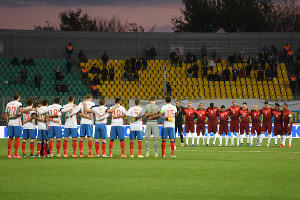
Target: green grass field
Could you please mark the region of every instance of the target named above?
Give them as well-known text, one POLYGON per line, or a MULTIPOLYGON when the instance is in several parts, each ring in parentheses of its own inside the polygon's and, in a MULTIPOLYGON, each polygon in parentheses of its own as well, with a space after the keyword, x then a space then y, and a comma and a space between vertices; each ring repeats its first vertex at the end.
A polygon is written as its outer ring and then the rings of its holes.
MULTIPOLYGON (((41 200, 50 199, 79 199, 83 200, 94 199, 165 199, 263 199, 300 199, 300 139, 293 139, 293 148, 265 147, 226 147, 180 147, 178 139, 177 141, 176 159, 170 159, 169 141, 167 145, 167 158, 126 158, 121 160, 119 142, 115 142, 113 153, 115 158, 35 158, 7 159, 7 139, 0 139, 0 200, 19 199, 37 199, 41 200)), ((126 139, 126 154, 129 155, 129 140, 126 139)), ((71 156, 72 148, 71 141, 68 147, 71 156)), ((29 156, 29 143, 27 143, 27 151, 29 156)), ((151 146, 151 156, 153 156, 153 146, 151 146)), ((85 144, 85 153, 87 153, 87 144, 85 144)), ((137 143, 135 147, 137 154, 137 143)), ((21 155, 21 144, 19 151, 21 155)))

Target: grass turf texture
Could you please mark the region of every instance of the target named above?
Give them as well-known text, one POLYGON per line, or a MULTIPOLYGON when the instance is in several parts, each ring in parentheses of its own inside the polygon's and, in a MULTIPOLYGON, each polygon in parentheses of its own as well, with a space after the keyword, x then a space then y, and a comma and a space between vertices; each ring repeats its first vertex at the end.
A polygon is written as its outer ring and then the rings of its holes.
MULTIPOLYGON (((167 158, 154 158, 153 145, 151 140, 151 147, 150 158, 137 159, 137 143, 135 143, 135 158, 120 158, 120 149, 119 142, 115 141, 113 152, 115 158, 29 158, 29 140, 27 144, 27 158, 19 159, 7 159, 7 139, 0 139, 0 199, 6 200, 13 199, 52 199, 78 199, 82 200, 95 199, 137 199, 141 200, 148 199, 256 199, 299 199, 300 193, 300 139, 293 139, 293 148, 265 147, 265 142, 263 147, 180 147, 179 140, 176 141, 176 159, 170 159, 170 149, 168 140, 166 152, 167 158)), ((125 139, 126 156, 129 155, 129 140, 125 139)), ((72 152, 72 144, 69 140, 68 151, 70 156, 72 152)), ((88 147, 86 140, 84 147, 84 152, 87 156, 88 147)), ((56 152, 56 143, 54 143, 54 156, 56 152)), ((21 141, 19 151, 21 155, 21 141)))

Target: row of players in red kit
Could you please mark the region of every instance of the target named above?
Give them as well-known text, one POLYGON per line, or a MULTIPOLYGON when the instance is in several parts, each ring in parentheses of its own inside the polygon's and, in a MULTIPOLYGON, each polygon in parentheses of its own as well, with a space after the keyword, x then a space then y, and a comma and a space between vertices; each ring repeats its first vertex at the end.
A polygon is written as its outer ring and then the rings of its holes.
POLYGON ((234 133, 236 133, 237 142, 237 146, 243 146, 244 134, 247 136, 247 146, 253 146, 253 138, 256 132, 257 139, 256 146, 261 146, 264 137, 264 133, 267 132, 268 136, 267 147, 270 146, 272 135, 272 119, 274 116, 274 142, 276 146, 278 139, 280 139, 281 147, 285 147, 286 134, 289 138, 289 143, 288 147, 292 147, 292 137, 291 133, 292 127, 292 114, 285 102, 281 110, 279 103, 274 104, 274 109, 268 105, 268 102, 265 102, 263 107, 259 110, 257 105, 254 105, 250 110, 245 101, 242 106, 243 107, 237 106, 235 99, 227 110, 223 104, 220 109, 212 103, 210 105, 207 109, 203 108, 203 104, 201 102, 198 109, 192 107, 192 103, 188 101, 188 107, 183 110, 183 114, 185 117, 186 144, 184 145, 182 140, 182 146, 188 146, 190 135, 192 138, 192 146, 194 146, 195 132, 195 118, 196 120, 197 146, 199 146, 199 141, 201 137, 203 140, 203 146, 208 146, 210 141, 210 136, 212 132, 214 135, 213 142, 213 146, 215 146, 217 138, 219 138, 219 142, 218 146, 222 146, 222 135, 225 134, 225 146, 228 146, 229 132, 228 124, 230 125, 231 139, 231 146, 234 146, 234 140, 235 138, 234 133), (205 137, 205 126, 206 116, 208 119, 208 132, 205 137), (252 127, 250 131, 250 118, 252 122, 252 127), (230 118, 230 124, 228 123, 230 118))

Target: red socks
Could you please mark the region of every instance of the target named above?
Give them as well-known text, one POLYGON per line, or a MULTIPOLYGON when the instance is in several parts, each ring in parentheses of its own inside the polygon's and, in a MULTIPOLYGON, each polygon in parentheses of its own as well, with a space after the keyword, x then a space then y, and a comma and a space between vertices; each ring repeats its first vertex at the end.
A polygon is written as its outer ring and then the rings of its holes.
POLYGON ((94 141, 90 140, 88 142, 89 151, 89 155, 93 154, 92 153, 92 150, 93 142, 94 141))
POLYGON ((67 146, 68 142, 69 141, 65 140, 64 139, 63 146, 64 155, 67 155, 67 146))
POLYGON ((20 138, 18 137, 16 137, 14 143, 15 152, 14 155, 18 155, 19 142, 20 138))
POLYGON ((76 155, 77 147, 77 140, 73 140, 72 142, 73 150, 73 155, 76 155))
POLYGON ((121 142, 120 140, 120 144, 121 150, 122 155, 124 155, 125 146, 124 141, 123 139, 121 142))
POLYGON ((29 154, 33 154, 34 152, 34 142, 30 142, 30 147, 31 153, 29 154))
POLYGON ((41 147, 41 143, 38 143, 37 146, 37 155, 40 155, 41 147))
POLYGON ((57 150, 57 154, 60 154, 61 142, 59 141, 57 141, 56 146, 57 150))
POLYGON ((143 144, 142 146, 142 141, 138 141, 138 153, 140 156, 142 152, 142 148, 143 144))
POLYGON ((102 142, 102 155, 106 153, 106 142, 102 142))
POLYGON ((162 147, 162 155, 164 156, 165 155, 166 141, 167 140, 162 140, 161 149, 162 147))
POLYGON ((170 142, 171 151, 171 155, 174 156, 175 144, 175 142, 173 141, 170 142))
POLYGON ((112 140, 110 140, 109 148, 109 152, 110 156, 112 153, 113 145, 114 141, 112 140))
POLYGON ((47 156, 48 144, 44 144, 44 156, 47 156))
POLYGON ((51 155, 53 151, 53 141, 49 141, 49 151, 51 155))
POLYGON ((134 141, 131 141, 130 144, 130 152, 132 156, 134 153, 134 141))
POLYGON ((80 141, 79 143, 80 155, 83 155, 83 141, 80 141))
POLYGON ((100 155, 99 154, 100 145, 99 142, 95 142, 95 145, 96 155, 100 155))
POLYGON ((26 141, 24 142, 23 140, 22 145, 22 154, 24 155, 25 154, 26 146, 26 141))
POLYGON ((9 138, 8 143, 8 155, 11 155, 11 151, 12 147, 13 138, 9 138))

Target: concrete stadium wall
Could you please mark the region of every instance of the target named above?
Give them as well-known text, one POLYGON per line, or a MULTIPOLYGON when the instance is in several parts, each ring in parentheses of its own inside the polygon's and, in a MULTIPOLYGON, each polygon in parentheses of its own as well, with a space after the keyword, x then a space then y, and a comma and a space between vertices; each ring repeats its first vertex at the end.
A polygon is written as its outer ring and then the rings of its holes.
POLYGON ((234 52, 238 52, 244 50, 247 55, 256 55, 259 50, 265 46, 269 47, 273 45, 280 51, 283 45, 287 42, 291 45, 294 50, 300 48, 300 33, 119 33, 75 32, 36 31, 24 30, 0 30, 0 44, 3 44, 3 52, 0 52, 0 57, 11 57, 16 56, 18 57, 31 56, 35 58, 65 58, 65 47, 68 41, 73 42, 74 51, 73 58, 77 57, 77 53, 81 48, 89 58, 100 58, 104 50, 106 50, 111 59, 123 59, 129 56, 142 56, 145 48, 148 44, 155 47, 158 55, 159 60, 168 58, 172 45, 180 46, 184 48, 185 53, 189 51, 199 56, 201 48, 205 44, 209 54, 214 48, 219 56, 225 57, 234 52))

